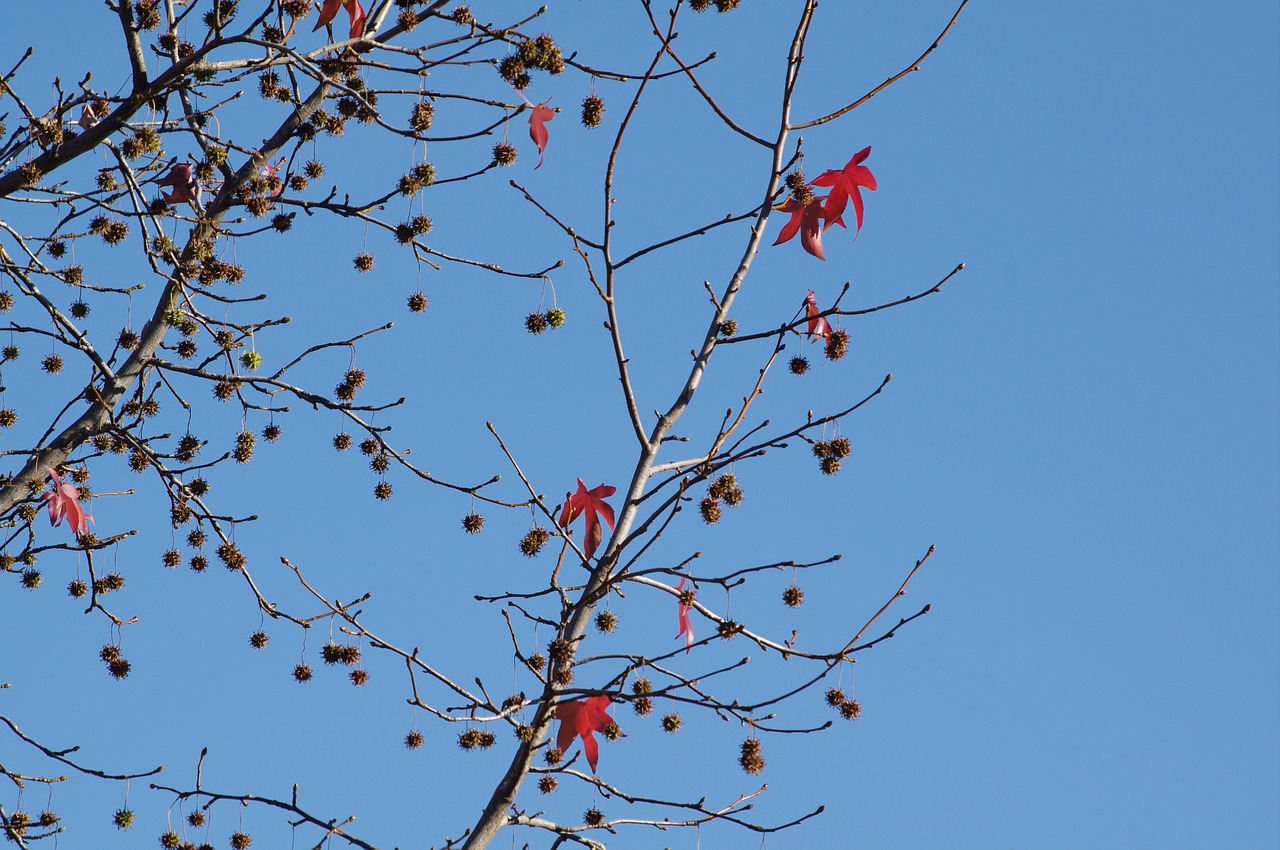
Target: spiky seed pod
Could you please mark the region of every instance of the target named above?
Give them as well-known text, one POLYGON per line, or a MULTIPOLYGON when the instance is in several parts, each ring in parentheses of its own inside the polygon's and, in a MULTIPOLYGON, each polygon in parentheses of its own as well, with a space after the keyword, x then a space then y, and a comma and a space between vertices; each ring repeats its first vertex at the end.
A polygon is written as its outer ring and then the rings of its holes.
POLYGON ((235 336, 233 332, 228 329, 221 329, 213 333, 214 341, 224 350, 231 350, 235 345, 235 336))
POLYGON ((699 508, 700 513, 704 522, 708 524, 713 524, 718 522, 722 518, 722 513, 720 501, 710 496, 706 496, 700 501, 699 508))
POLYGON ((48 354, 42 361, 42 366, 43 370, 50 374, 56 374, 60 372, 65 364, 63 360, 58 354, 48 354))
POLYGON ((416 235, 423 235, 429 233, 433 226, 432 220, 424 214, 415 215, 408 224, 416 235))
POLYGON ((351 644, 344 644, 339 647, 338 652, 338 659, 340 663, 350 666, 357 664, 361 656, 361 651, 358 645, 351 644))
POLYGON ((89 305, 80 299, 70 305, 70 311, 73 317, 78 319, 82 319, 88 316, 90 311, 89 305))
POLYGON ((119 572, 113 572, 107 574, 103 579, 105 587, 109 591, 117 591, 123 588, 125 581, 124 577, 119 572))
POLYGON ((0 293, 0 312, 6 312, 14 307, 15 299, 11 292, 4 291, 0 293))
POLYGON ((537 312, 528 314, 525 321, 525 326, 528 331, 535 335, 542 334, 547 328, 548 324, 544 315, 537 312))
POLYGON ((733 318, 726 318, 720 325, 719 332, 720 336, 727 338, 731 338, 737 334, 738 330, 738 323, 733 318))
POLYGON ((608 723, 602 731, 602 733, 607 740, 614 741, 623 736, 621 728, 615 723, 608 723))
POLYGON ((197 342, 189 339, 183 339, 177 344, 176 351, 180 358, 185 359, 189 359, 195 356, 198 350, 197 342))
POLYGON ((111 445, 111 437, 106 434, 97 434, 93 437, 92 441, 94 448, 101 452, 108 451, 111 445))
POLYGON ((523 693, 519 694, 512 694, 503 699, 501 706, 501 710, 505 711, 509 709, 522 706, 525 700, 523 693))
POLYGON ((236 571, 243 569, 247 560, 234 543, 224 542, 217 548, 216 552, 217 556, 229 570, 236 571))
MULTIPOLYGON (((59 239, 51 239, 47 244, 47 248, 50 255, 55 258, 60 258, 65 255, 67 249, 65 242, 59 239)), ((110 172, 101 172, 106 174, 110 175, 110 172)))
POLYGON ((393 494, 393 488, 389 483, 382 481, 375 485, 374 490, 375 498, 384 501, 389 500, 393 494))
POLYGON ((411 174, 424 186, 428 186, 435 182, 436 176, 436 169, 432 162, 421 162, 414 165, 411 174))
POLYGON ((544 794, 551 794, 557 789, 558 785, 557 779, 553 776, 549 775, 545 775, 540 778, 538 785, 539 791, 544 794))
POLYGON ((521 540, 519 546, 521 553, 528 557, 532 557, 538 554, 549 538, 549 533, 547 529, 541 526, 535 526, 529 530, 521 540))
POLYGON ((793 608, 798 607, 804 602, 804 593, 802 589, 794 584, 784 589, 782 598, 786 605, 793 608))
POLYGON ((121 657, 121 650, 120 646, 112 644, 108 644, 103 646, 100 652, 100 659, 105 663, 109 663, 121 657))
POLYGON ((348 97, 343 97, 338 100, 337 105, 337 110, 344 118, 350 118, 354 116, 358 109, 358 103, 354 98, 348 97))
POLYGON ((192 570, 199 573, 204 571, 208 565, 208 559, 203 555, 195 555, 189 560, 189 565, 192 570))
POLYGON ((249 643, 254 649, 261 650, 267 646, 270 638, 266 632, 260 630, 252 633, 249 639, 249 643))
POLYGON ((573 659, 575 653, 575 649, 573 643, 563 638, 555 638, 548 645, 548 655, 553 662, 558 663, 562 663, 573 659))
POLYGON ((230 839, 230 845, 233 850, 247 850, 252 842, 251 836, 243 832, 234 832, 230 839))
POLYGON ((422 292, 414 292, 407 300, 407 305, 411 312, 418 313, 424 312, 428 305, 428 299, 422 292))
POLYGON ((593 806, 593 807, 585 811, 583 815, 583 823, 589 826, 597 826, 603 823, 603 815, 599 809, 593 806))
POLYGON ((565 665, 558 668, 555 672, 553 678, 555 684, 561 687, 566 687, 571 684, 574 678, 573 666, 565 665))
POLYGON ((546 312, 545 317, 548 326, 553 329, 558 329, 564 325, 567 317, 564 311, 558 308, 552 308, 546 312))
POLYGON ((849 338, 848 330, 841 328, 833 331, 826 341, 825 348, 825 355, 829 360, 837 361, 843 358, 847 353, 849 338))
POLYGON ((249 198, 245 201, 245 207, 251 216, 258 218, 262 217, 271 209, 271 202, 267 197, 256 195, 249 198))
POLYGON ((128 676, 131 670, 130 662, 122 658, 108 664, 108 670, 111 676, 118 680, 122 680, 128 676))
POLYGON ((581 121, 585 127, 590 128, 598 127, 602 121, 604 110, 604 102, 602 98, 593 93, 583 100, 581 121))
POLYGON ((113 822, 118 829, 123 830, 127 830, 133 825, 135 818, 134 811, 123 808, 117 810, 113 817, 113 822))
POLYGON ((563 750, 556 747, 549 747, 543 752, 543 757, 546 764, 550 766, 558 765, 562 761, 563 755, 563 750))
POLYGON ((274 424, 270 424, 263 429, 262 435, 265 440, 269 442, 276 442, 282 434, 282 430, 280 426, 274 424))
POLYGON ((517 82, 522 76, 527 79, 525 58, 518 54, 511 54, 502 59, 498 66, 498 70, 503 79, 512 84, 517 88, 522 88, 517 82))
POLYGON ((309 180, 305 174, 298 173, 291 175, 289 181, 290 189, 296 192, 301 192, 307 189, 309 185, 309 180))
POLYGON ((478 745, 481 732, 475 729, 467 729, 458 736, 458 746, 465 751, 473 750, 478 745))
POLYGON ((312 677, 312 670, 310 666, 304 663, 298 663, 293 670, 293 676, 298 683, 307 683, 312 677))
POLYGON ((610 611, 606 610, 597 613, 595 619, 595 626, 600 633, 611 633, 616 629, 618 621, 617 615, 610 611))
POLYGON ((59 818, 57 814, 50 810, 45 810, 40 813, 38 823, 40 827, 48 827, 53 825, 58 822, 59 818))
POLYGON ((205 814, 201 811, 192 811, 187 817, 187 821, 190 826, 194 828, 202 828, 206 822, 205 814))
POLYGON ((284 0, 281 4, 281 9, 287 14, 296 19, 304 18, 310 13, 312 6, 311 0, 284 0))
POLYGON ((465 515, 462 521, 462 527, 467 533, 474 534, 482 530, 484 522, 483 516, 477 513, 470 513, 465 515))
POLYGON ((413 730, 406 734, 404 741, 406 748, 412 750, 419 749, 423 744, 425 739, 423 734, 417 730, 413 730))
POLYGON ((785 185, 790 191, 795 191, 798 187, 808 185, 803 172, 798 169, 787 174, 785 178, 785 185))
POLYGON ((178 550, 175 549, 165 550, 162 560, 165 567, 170 568, 175 568, 180 565, 182 556, 178 550))
POLYGON ((241 365, 250 371, 256 371, 261 367, 263 360, 261 353, 255 350, 247 350, 242 353, 240 359, 241 365))
POLYGON ((68 584, 68 594, 73 598, 79 599, 86 595, 88 588, 87 584, 83 580, 75 579, 68 584))
POLYGON ((547 660, 545 656, 540 653, 535 653, 528 657, 527 662, 529 667, 535 672, 539 672, 546 667, 547 660))
POLYGON ((450 16, 453 21, 460 25, 473 25, 475 21, 469 6, 461 5, 454 9, 450 16))
POLYGON ((632 702, 632 707, 634 712, 640 716, 646 716, 651 713, 653 707, 652 700, 646 696, 642 696, 635 698, 632 702))
POLYGON ((409 32, 416 28, 418 21, 417 13, 408 9, 401 12, 398 17, 398 24, 404 31, 409 32))
POLYGON ((744 494, 743 490, 739 487, 735 486, 725 492, 723 498, 726 504, 730 507, 735 507, 741 504, 744 494))
POLYGON ((323 645, 321 651, 321 655, 323 662, 327 665, 335 665, 339 663, 341 646, 331 640, 323 645))
POLYGON ((334 448, 338 451, 346 451, 351 447, 352 441, 351 435, 344 432, 340 432, 334 436, 332 441, 334 448))
POLYGON ((722 13, 726 13, 738 7, 740 0, 714 0, 718 12, 722 13))
POLYGON ((825 458, 831 456, 831 445, 829 441, 816 441, 812 447, 813 456, 820 458, 825 458))
POLYGON ((374 456, 370 461, 370 466, 373 471, 381 473, 385 472, 389 465, 388 457, 384 454, 380 454, 374 456))
POLYGON ((758 774, 765 768, 765 761, 761 753, 762 748, 759 739, 749 738, 742 743, 739 762, 743 770, 752 775, 758 774))
POLYGON ((534 732, 533 727, 525 724, 518 724, 515 730, 515 736, 523 743, 528 743, 533 740, 534 732))
POLYGON ((181 840, 178 834, 171 830, 163 832, 159 839, 160 846, 169 850, 174 850, 180 846, 181 840))
POLYGON ((652 693, 652 686, 650 680, 641 676, 633 681, 632 688, 633 693, 639 695, 644 695, 652 693))
POLYGON ((23 571, 21 579, 21 583, 24 588, 30 590, 36 589, 41 585, 43 580, 40 571, 33 569, 23 571))
POLYGON ((670 713, 663 716, 662 721, 662 726, 665 731, 672 734, 676 733, 681 728, 682 722, 680 715, 676 713, 670 713))
POLYGON ((340 401, 348 402, 352 400, 356 393, 355 388, 344 382, 336 386, 334 392, 335 397, 340 401))
POLYGON ((197 497, 202 496, 209 492, 210 486, 205 479, 198 477, 189 482, 187 486, 191 493, 197 497))
POLYGON ((822 458, 820 465, 822 472, 827 475, 834 475, 841 469, 841 460, 833 456, 822 458))
MULTIPOLYGON (((28 162, 18 169, 19 180, 23 186, 28 187, 36 186, 43 175, 42 170, 33 162, 28 162)), ((128 150, 128 139, 124 148, 128 150)))
POLYGON ((263 39, 274 44, 279 44, 283 38, 283 32, 279 27, 272 25, 264 25, 263 30, 263 39))
POLYGON ((105 583, 102 579, 95 579, 92 584, 93 591, 97 594, 102 594, 108 592, 105 583))
POLYGON ((696 601, 697 596, 695 591, 686 589, 679 592, 678 597, 680 604, 687 606, 692 606, 696 601))
POLYGON ((433 122, 435 108, 433 103, 425 99, 419 101, 413 108, 409 120, 409 124, 412 129, 420 133, 427 131, 433 122))
POLYGON ((828 705, 837 709, 846 702, 847 696, 840 688, 832 687, 827 690, 825 694, 825 699, 828 705))
POLYGON ((363 440, 360 444, 359 449, 362 454, 368 455, 372 455, 381 451, 382 447, 381 443, 375 438, 370 437, 363 440))
POLYGON ((842 717, 847 720, 855 720, 860 716, 861 710, 860 704, 855 700, 849 699, 840 706, 839 710, 842 717))
POLYGON ((837 437, 831 441, 830 446, 831 456, 843 459, 848 457, 851 452, 851 443, 849 439, 845 437, 837 437))
POLYGON ((13 427, 16 423, 18 419, 18 415, 14 409, 6 408, 0 408, 0 427, 7 428, 13 427))
POLYGON ((141 473, 147 470, 150 464, 147 452, 140 448, 136 448, 130 454, 128 465, 133 471, 141 473))
POLYGON ((728 492, 737 486, 736 481, 736 476, 731 473, 726 473, 719 476, 712 481, 708 488, 708 495, 716 499, 724 499, 728 492))
POLYGON ((790 359, 788 367, 790 372, 794 375, 799 376, 804 374, 808 371, 809 365, 809 361, 804 356, 795 356, 790 359))
POLYGON ((717 633, 722 639, 729 640, 735 637, 742 632, 744 627, 742 625, 731 620, 724 620, 717 624, 717 633))
POLYGON ((415 233, 411 224, 407 223, 399 223, 394 230, 394 234, 397 241, 401 244, 408 244, 414 241, 415 233))
POLYGON ((202 548, 207 541, 207 536, 203 530, 197 529, 189 533, 187 537, 187 544, 194 548, 202 548))
POLYGON ((517 151, 514 146, 506 142, 496 143, 493 149, 493 161, 500 166, 510 166, 517 160, 517 151))
POLYGON ((276 214, 272 219, 271 226, 278 232, 284 233, 288 231, 292 228, 293 219, 292 214, 276 214))
POLYGON ((362 668, 357 668, 350 672, 349 677, 353 685, 357 687, 361 687, 365 685, 369 678, 368 672, 362 668))
POLYGON ((422 183, 410 174, 406 174, 401 177, 398 183, 398 191, 403 196, 410 197, 418 193, 422 188, 422 183))
POLYGON ((74 286, 80 285, 83 281, 83 267, 79 265, 73 265, 66 268, 62 273, 64 281, 69 285, 74 286))

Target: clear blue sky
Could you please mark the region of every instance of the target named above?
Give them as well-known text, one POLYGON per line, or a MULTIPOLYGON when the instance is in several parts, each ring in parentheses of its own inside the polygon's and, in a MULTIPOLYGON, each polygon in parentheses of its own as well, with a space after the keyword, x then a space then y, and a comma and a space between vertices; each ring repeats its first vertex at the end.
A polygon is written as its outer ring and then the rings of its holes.
MULTIPOLYGON (((733 596, 734 613, 817 643, 857 629, 932 543, 939 547, 896 614, 934 609, 856 665, 862 718, 820 736, 767 737, 761 819, 777 823, 825 802, 826 815, 768 840, 767 847, 1274 848, 1280 832, 1280 11, 1260 0, 1218 5, 973 1, 941 48, 915 73, 840 122, 805 132, 806 173, 837 167, 867 144, 878 181, 861 235, 829 231, 825 265, 791 244, 762 250, 734 316, 747 331, 777 326, 812 287, 826 303, 850 280, 846 306, 874 304, 924 289, 962 260, 968 267, 937 297, 845 324, 854 338, 847 362, 773 378, 760 410, 781 422, 861 397, 892 371, 890 390, 844 426, 856 449, 840 475, 823 477, 802 448, 738 467, 748 501, 711 530, 688 511, 653 554, 664 565, 703 550, 707 570, 844 553, 841 563, 800 577, 809 598, 793 624, 776 599, 782 578, 733 596)), ((51 745, 81 744, 84 762, 118 771, 168 764, 164 782, 189 785, 200 748, 207 745, 206 787, 283 797, 300 781, 303 802, 336 818, 357 814, 356 831, 379 846, 426 847, 468 826, 506 765, 510 747, 464 755, 449 730, 419 718, 428 745, 411 754, 403 668, 376 658, 363 691, 333 673, 300 688, 288 676, 303 647, 297 631, 271 625, 272 646, 258 655, 245 642, 260 620, 232 575, 164 571, 158 560, 171 539, 151 493, 94 503, 99 533, 142 528, 114 557, 129 583, 115 607, 141 618, 123 637, 136 672, 123 684, 106 677, 95 651, 113 636, 62 594, 75 564, 46 558, 41 592, 3 591, 0 710, 51 745)), ((386 237, 368 237, 379 266, 364 278, 349 268, 363 234, 320 222, 239 252, 252 288, 295 322, 259 346, 278 363, 315 335, 349 335, 394 318, 397 328, 359 348, 369 398, 411 397, 384 420, 419 464, 450 480, 514 479, 483 424, 491 420, 552 500, 579 478, 622 485, 634 461, 596 300, 562 238, 506 185, 513 178, 589 234, 599 233, 598 173, 624 104, 624 86, 598 81, 609 108, 603 130, 584 131, 574 113, 589 84, 574 74, 536 80, 529 97, 561 107, 540 171, 520 119, 511 124, 521 160, 511 169, 427 197, 439 249, 528 269, 567 259, 553 279, 567 327, 535 339, 521 329, 540 289, 454 268, 420 274, 432 308, 420 318, 403 309, 419 273, 386 237)), ((542 575, 514 552, 528 517, 488 510, 483 534, 461 533, 467 499, 392 474, 396 498, 378 505, 362 461, 327 449, 338 418, 301 411, 283 420, 287 438, 226 480, 227 510, 263 515, 237 536, 267 592, 298 599, 277 557, 288 556, 331 596, 375 595, 365 606, 368 627, 502 693, 514 685, 502 618, 471 595, 532 587, 542 575)), ((624 151, 615 213, 626 244, 638 246, 757 202, 764 163, 675 79, 661 83, 624 151)), ((729 228, 631 268, 619 294, 643 410, 664 405, 706 322, 702 279, 723 280, 738 258, 746 227, 729 228)), ((919 55, 954 10, 948 1, 822 4, 809 47, 797 110, 814 116, 863 93, 919 55)), ((730 800, 759 786, 735 766, 740 729, 690 712, 676 737, 616 706, 627 739, 602 747, 601 772, 637 792, 730 800)), ((776 127, 777 76, 796 3, 749 1, 731 15, 688 16, 677 44, 686 59, 721 50, 704 77, 724 107, 765 135, 776 127)), ((0 66, 37 44, 25 82, 59 72, 67 85, 118 39, 99 4, 86 3, 48 39, 40 4, 8 9, 0 66)), ((165 828, 165 802, 134 783, 129 800, 143 820, 131 836, 109 826, 123 789, 79 778, 53 791, 52 808, 78 821, 60 847, 143 847, 165 828)), ((590 63, 638 70, 651 43, 611 40, 645 28, 632 5, 553 1, 543 25, 590 63)), ((670 601, 636 594, 614 605, 623 626, 590 647, 668 651, 676 622, 670 601)), ((760 351, 729 346, 682 434, 713 427, 759 366, 760 351)), ((361 128, 323 155, 371 173, 412 163, 414 152, 361 128)), ((520 801, 574 823, 591 798, 568 786, 545 800, 531 790, 520 801)), ((609 846, 694 849, 697 834, 636 831, 609 846)), ((259 847, 289 847, 289 828, 252 810, 243 816, 259 847)), ((123 489, 141 482, 118 461, 94 467, 95 489, 123 489)), ((756 836, 706 829, 702 846, 755 848, 756 836)), ((236 419, 212 410, 201 435, 229 444, 236 419)), ((345 354, 308 372, 325 389, 348 367, 345 354)), ((0 737, 0 762, 36 764, 14 739, 0 737)), ((446 175, 478 164, 444 148, 436 161, 446 175)), ((215 810, 214 845, 240 823, 229 808, 215 810)), ((114 89, 125 77, 116 58, 93 82, 114 89)), ((826 720, 819 692, 792 717, 826 720)), ((482 18, 517 17, 525 7, 503 2, 482 18)), ((35 378, 5 371, 11 397, 35 378)), ((727 660, 746 648, 725 643, 704 657, 727 660)))

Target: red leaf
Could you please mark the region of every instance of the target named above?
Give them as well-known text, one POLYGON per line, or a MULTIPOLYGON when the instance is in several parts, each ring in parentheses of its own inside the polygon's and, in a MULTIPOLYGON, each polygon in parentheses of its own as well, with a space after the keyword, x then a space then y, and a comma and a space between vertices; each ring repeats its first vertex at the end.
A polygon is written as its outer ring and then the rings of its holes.
POLYGON ((65 516, 74 533, 83 534, 87 532, 87 521, 94 519, 85 512, 79 502, 79 490, 73 484, 61 482, 56 470, 49 467, 48 471, 53 480, 53 490, 43 494, 42 498, 46 499, 51 526, 59 525, 65 516))
POLYGON ((594 732, 603 732, 609 725, 614 725, 614 721, 606 711, 612 701, 605 695, 595 695, 579 700, 562 701, 556 705, 556 713, 560 726, 557 737, 557 747, 562 750, 567 749, 577 737, 581 737, 583 742, 583 750, 591 770, 595 773, 598 757, 598 743, 594 737, 594 732))
POLYGON ((351 21, 349 38, 357 38, 363 35, 366 13, 359 0, 324 0, 318 21, 313 30, 314 31, 331 22, 336 15, 339 7, 345 7, 351 21))
POLYGON ((811 182, 813 186, 831 187, 831 192, 826 196, 824 214, 827 229, 834 224, 844 227, 842 216, 848 201, 853 202, 858 230, 863 224, 863 203, 860 193, 860 187, 873 191, 877 190, 877 183, 869 168, 861 164, 870 155, 871 147, 869 146, 854 155, 842 170, 828 170, 811 182))
POLYGON ((181 202, 198 202, 200 195, 200 186, 194 175, 194 166, 189 163, 176 163, 166 175, 156 181, 157 185, 173 187, 173 192, 162 192, 162 196, 167 203, 173 204, 181 202))
POLYGON ((816 342, 820 339, 831 335, 832 329, 826 318, 819 315, 820 311, 817 305, 815 294, 813 290, 809 290, 805 300, 806 308, 806 314, 808 318, 808 331, 811 341, 816 342))
MULTIPOLYGON (((678 618, 679 630, 675 638, 677 639, 684 635, 686 641, 686 655, 690 650, 695 640, 694 633, 689 614, 693 607, 685 604, 683 601, 678 601, 678 618)), ((676 588, 678 592, 684 587, 686 577, 682 576, 676 588)))
POLYGON ((543 164, 545 149, 549 140, 549 133, 544 123, 554 118, 554 110, 546 105, 551 98, 536 105, 531 104, 532 108, 529 123, 530 136, 539 150, 540 158, 535 170, 543 164))
POLYGON ((792 217, 783 228, 774 244, 776 245, 791 240, 799 231, 802 245, 807 252, 821 260, 826 260, 820 236, 825 228, 821 224, 821 220, 825 215, 823 198, 815 197, 807 204, 802 205, 793 197, 789 197, 787 201, 773 208, 779 211, 789 213, 792 217))
POLYGON ((579 477, 577 493, 567 495, 559 519, 559 524, 563 530, 582 513, 585 517, 585 526, 584 553, 589 559, 603 538, 603 534, 599 521, 599 516, 603 517, 611 530, 615 528, 615 518, 613 508, 602 500, 617 491, 613 486, 602 484, 590 490, 585 487, 585 483, 579 477))

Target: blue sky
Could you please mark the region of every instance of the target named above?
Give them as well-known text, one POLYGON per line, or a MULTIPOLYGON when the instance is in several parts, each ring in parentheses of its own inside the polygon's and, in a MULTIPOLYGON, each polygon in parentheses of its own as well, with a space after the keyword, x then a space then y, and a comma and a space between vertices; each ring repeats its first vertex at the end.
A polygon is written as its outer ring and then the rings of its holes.
MULTIPOLYGON (((818 736, 766 736, 760 819, 777 823, 826 803, 823 817, 767 839, 767 847, 1274 847, 1280 837, 1280 45, 1280 11, 1261 1, 1222 5, 974 2, 923 67, 841 121, 803 133, 807 174, 838 167, 866 144, 878 182, 861 235, 828 231, 826 264, 789 245, 762 248, 734 315, 746 331, 778 326, 813 288, 826 304, 849 282, 845 305, 872 305, 926 289, 962 260, 967 270, 923 302, 844 322, 853 337, 849 358, 799 377, 774 375, 759 410, 781 423, 861 397, 892 371, 890 389, 843 425, 855 453, 839 476, 822 476, 804 446, 738 466, 747 502, 712 529, 687 511, 651 555, 662 566, 701 550, 706 571, 785 559, 844 558, 800 577, 808 601, 793 617, 776 600, 787 577, 767 577, 731 597, 736 616, 822 645, 858 629, 932 543, 939 547, 893 614, 934 608, 856 664, 862 718, 818 736)), ((98 531, 142 529, 112 556, 129 582, 115 607, 141 618, 123 637, 135 671, 124 684, 109 680, 95 654, 113 636, 62 594, 75 563, 45 558, 46 588, 3 591, 0 711, 52 746, 81 745, 84 762, 118 771, 168 764, 163 783, 189 784, 202 746, 207 787, 286 798, 294 781, 316 811, 345 818, 378 846, 428 847, 468 826, 506 765, 510 748, 464 755, 449 730, 418 717, 428 745, 409 753, 401 742, 412 721, 401 667, 374 657, 370 684, 359 692, 330 670, 302 689, 289 678, 304 641, 279 624, 260 655, 245 642, 260 620, 232 575, 164 571, 158 560, 171 538, 154 496, 117 460, 94 466, 96 490, 140 488, 139 495, 95 502, 98 531)), ((523 119, 512 122, 515 167, 426 196, 440 250, 527 269, 567 260, 552 279, 568 325, 535 339, 521 325, 542 297, 540 285, 451 268, 418 272, 388 238, 320 221, 236 250, 269 314, 295 318, 283 332, 259 340, 270 364, 320 336, 346 336, 394 319, 397 328, 360 346, 356 360, 371 376, 362 397, 410 400, 380 419, 425 469, 459 482, 504 474, 503 494, 518 496, 515 478, 483 425, 490 420, 551 500, 578 478, 623 485, 635 459, 597 302, 561 234, 506 185, 513 178, 591 235, 600 231, 599 171, 625 103, 625 86, 598 80, 609 110, 602 130, 584 131, 574 115, 588 80, 539 77, 528 95, 559 106, 544 167, 535 171, 523 119), (432 308, 419 318, 403 308, 420 275, 432 308), (379 266, 358 278, 349 259, 367 243, 379 266)), ((278 557, 287 556, 332 598, 372 592, 367 627, 499 692, 529 687, 513 674, 499 611, 471 597, 536 585, 551 555, 529 564, 514 551, 528 516, 486 509, 486 531, 472 538, 458 528, 469 500, 392 474, 397 497, 379 505, 363 462, 326 448, 338 418, 301 410, 282 420, 287 438, 223 479, 227 511, 263 515, 237 536, 266 592, 302 604, 278 557)), ((658 85, 623 148, 615 213, 622 243, 637 246, 758 202, 767 163, 750 144, 722 130, 687 85, 674 78, 658 85)), ((632 265, 618 296, 643 411, 667 404, 707 322, 703 280, 724 281, 740 254, 747 228, 738 225, 632 265)), ((930 0, 913 4, 825 3, 819 11, 796 104, 813 116, 860 95, 916 58, 954 9, 930 0)), ((601 774, 641 793, 730 800, 759 786, 735 766, 740 729, 689 711, 676 737, 616 706, 627 739, 602 747, 601 774)), ((732 15, 687 16, 676 45, 686 59, 720 51, 703 76, 721 104, 761 134, 775 129, 779 69, 795 4, 747 2, 732 15)), ((78 779, 54 790, 51 807, 75 821, 60 846, 127 847, 163 831, 168 800, 134 781, 128 797, 143 821, 131 836, 109 826, 122 788, 78 779)), ((541 25, 588 62, 637 69, 651 48, 634 8, 556 0, 541 25)), ((109 16, 88 3, 52 46, 42 36, 39 7, 16 8, 0 44, 5 68, 30 41, 39 48, 23 79, 75 78, 115 42, 99 35, 109 16)), ((623 624, 614 637, 588 636, 594 650, 669 651, 676 621, 669 599, 635 593, 614 604, 623 624)), ((680 432, 701 435, 742 395, 762 361, 762 350, 728 346, 680 432)), ((414 150, 361 128, 320 152, 357 181, 414 162, 414 150)), ((260 846, 289 846, 287 825, 229 807, 214 810, 214 845, 242 821, 260 846)), ((568 783, 552 798, 526 792, 521 802, 572 822, 593 799, 568 783)), ((696 832, 626 832, 609 846, 697 848, 696 832)), ((11 402, 53 386, 27 364, 4 374, 11 402)), ((229 444, 239 418, 208 403, 201 435, 229 444)), ((348 367, 346 354, 319 362, 306 375, 324 389, 348 367)), ((702 846, 756 846, 757 837, 708 827, 702 846)), ((726 642, 680 669, 709 669, 746 649, 726 642)), ((766 658, 745 693, 798 673, 766 658)), ((475 165, 463 150, 441 147, 435 161, 446 175, 475 165)), ((789 715, 800 723, 830 718, 817 692, 789 715)), ((37 764, 16 740, 0 738, 0 762, 37 764)), ((112 88, 125 77, 114 55, 94 83, 112 88)), ((484 18, 517 17, 525 8, 503 2, 484 18)), ((617 801, 596 801, 609 817, 626 813, 617 801)), ((325 628, 305 641, 312 663, 325 628)))

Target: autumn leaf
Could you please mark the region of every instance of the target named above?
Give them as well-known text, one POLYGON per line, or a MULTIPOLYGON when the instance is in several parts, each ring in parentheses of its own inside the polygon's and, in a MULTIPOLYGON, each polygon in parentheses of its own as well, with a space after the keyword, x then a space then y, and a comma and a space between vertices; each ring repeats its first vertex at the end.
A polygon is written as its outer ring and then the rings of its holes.
POLYGON ((773 208, 779 211, 789 213, 791 218, 781 231, 774 245, 782 244, 793 238, 797 233, 801 233, 801 242, 805 251, 821 260, 826 260, 820 236, 824 229, 820 220, 825 216, 824 203, 825 198, 814 197, 806 204, 802 204, 793 197, 789 197, 787 201, 773 208))
POLYGON ((359 0, 324 0, 319 18, 312 31, 316 30, 332 21, 336 15, 339 7, 345 7, 351 21, 349 38, 357 38, 363 35, 366 13, 359 0))
POLYGON ((854 155, 842 170, 827 170, 811 182, 813 186, 830 187, 831 191, 825 198, 824 213, 827 228, 835 224, 845 227, 842 216, 847 204, 851 199, 855 211, 857 230, 862 226, 864 210, 860 187, 873 191, 877 190, 877 183, 869 168, 860 164, 867 159, 872 149, 868 146, 854 155))
POLYGON ((195 203, 199 203, 200 193, 200 187, 194 173, 194 165, 185 162, 175 164, 166 175, 156 181, 157 185, 171 187, 173 192, 162 192, 162 196, 167 203, 174 204, 185 201, 195 203))
POLYGON ((676 640, 683 636, 686 640, 686 655, 690 651, 695 640, 693 628, 690 619, 690 612, 693 606, 685 604, 683 597, 679 595, 685 585, 686 577, 682 576, 676 588, 678 595, 678 618, 679 630, 676 636, 676 640))
POLYGON ((805 300, 806 314, 808 318, 808 333, 811 341, 816 342, 821 338, 829 337, 833 331, 826 318, 820 315, 820 311, 817 305, 815 294, 813 290, 809 290, 805 300))
POLYGON ((529 120, 529 132, 531 138, 539 150, 540 158, 535 170, 543 164, 545 149, 549 140, 549 133, 544 123, 554 118, 554 110, 546 105, 551 98, 535 105, 525 97, 523 93, 517 90, 521 97, 531 108, 531 114, 529 120))
POLYGON ((595 732, 604 732, 607 727, 616 724, 607 711, 611 701, 607 695, 595 695, 583 699, 563 701, 556 705, 556 716, 561 721, 557 737, 557 747, 563 751, 573 744, 574 738, 581 737, 583 744, 583 751, 594 774, 598 758, 598 743, 594 736, 595 732))
POLYGON ((600 526, 599 517, 603 517, 611 530, 615 527, 614 509, 603 500, 616 492, 616 487, 602 484, 588 491, 582 479, 578 478, 578 491, 572 495, 567 494, 559 519, 559 524, 563 530, 582 513, 585 518, 584 554, 590 559, 603 538, 603 532, 600 526))
POLYGON ((43 494, 42 498, 46 500, 51 526, 58 526, 65 516, 75 534, 83 534, 87 532, 87 522, 93 519, 91 515, 86 514, 79 502, 80 492, 72 483, 62 483, 56 470, 48 468, 49 473, 53 480, 53 490, 43 494))

